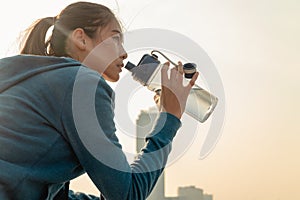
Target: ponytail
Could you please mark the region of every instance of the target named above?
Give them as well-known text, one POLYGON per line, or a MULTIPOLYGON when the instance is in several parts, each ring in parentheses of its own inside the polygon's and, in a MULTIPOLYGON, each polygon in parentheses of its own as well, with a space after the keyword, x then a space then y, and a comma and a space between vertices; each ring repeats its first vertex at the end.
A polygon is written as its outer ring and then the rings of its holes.
POLYGON ((21 54, 26 54, 43 55, 47 55, 47 47, 46 36, 47 32, 52 25, 54 25, 56 17, 47 17, 38 20, 31 25, 25 32, 25 40, 23 45, 24 45, 21 51, 21 54))
POLYGON ((66 43, 69 33, 77 28, 82 28, 85 32, 90 38, 94 38, 97 34, 99 27, 104 27, 108 25, 111 21, 117 21, 116 17, 110 9, 100 4, 93 3, 87 2, 78 2, 71 4, 61 11, 57 17, 48 17, 40 19, 33 23, 25 32, 24 38, 21 44, 21 54, 29 54, 50 56, 65 57, 71 57, 67 51, 66 43), (47 41, 46 40, 47 32, 52 25, 53 27, 52 33, 47 41))

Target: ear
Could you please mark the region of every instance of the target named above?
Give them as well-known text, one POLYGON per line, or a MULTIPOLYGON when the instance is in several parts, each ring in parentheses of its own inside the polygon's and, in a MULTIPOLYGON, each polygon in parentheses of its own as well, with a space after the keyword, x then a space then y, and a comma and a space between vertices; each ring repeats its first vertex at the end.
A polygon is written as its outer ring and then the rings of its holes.
POLYGON ((79 49, 84 51, 85 49, 86 51, 86 44, 87 36, 82 28, 77 28, 72 32, 71 36, 71 40, 74 45, 75 46, 79 49))

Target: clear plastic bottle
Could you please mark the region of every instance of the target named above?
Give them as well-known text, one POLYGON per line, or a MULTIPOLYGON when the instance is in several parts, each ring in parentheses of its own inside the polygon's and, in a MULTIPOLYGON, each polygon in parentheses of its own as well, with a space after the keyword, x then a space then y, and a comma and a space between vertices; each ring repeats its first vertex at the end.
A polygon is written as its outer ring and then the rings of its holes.
MULTIPOLYGON (((161 69, 162 65, 155 55, 145 54, 140 61, 137 66, 130 62, 127 63, 125 67, 127 69, 131 72, 134 79, 139 82, 150 90, 159 93, 161 89, 161 69)), ((211 94, 207 91, 199 86, 195 84, 192 88, 188 97, 186 105, 185 112, 186 113, 198 121, 202 123, 206 121, 213 111, 217 104, 218 98, 211 94)), ((187 85, 190 79, 196 71, 196 64, 188 63, 183 66, 185 76, 184 81, 187 85)))

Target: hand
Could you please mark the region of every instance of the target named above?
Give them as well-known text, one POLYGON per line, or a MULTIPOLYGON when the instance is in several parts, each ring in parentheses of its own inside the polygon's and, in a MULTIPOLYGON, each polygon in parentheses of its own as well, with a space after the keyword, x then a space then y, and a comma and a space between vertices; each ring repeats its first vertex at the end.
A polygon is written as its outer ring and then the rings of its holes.
POLYGON ((155 91, 155 94, 153 98, 155 103, 156 103, 157 107, 160 108, 160 103, 161 89, 159 89, 155 91))
POLYGON ((193 85, 194 85, 196 80, 198 77, 199 73, 197 71, 192 78, 186 86, 183 85, 183 71, 182 67, 183 67, 181 62, 178 62, 178 67, 176 68, 177 67, 172 68, 170 74, 170 78, 168 75, 169 65, 170 65, 167 61, 163 66, 161 70, 161 80, 162 88, 160 96, 160 111, 167 112, 174 115, 175 116, 180 119, 185 109, 187 98, 193 85))

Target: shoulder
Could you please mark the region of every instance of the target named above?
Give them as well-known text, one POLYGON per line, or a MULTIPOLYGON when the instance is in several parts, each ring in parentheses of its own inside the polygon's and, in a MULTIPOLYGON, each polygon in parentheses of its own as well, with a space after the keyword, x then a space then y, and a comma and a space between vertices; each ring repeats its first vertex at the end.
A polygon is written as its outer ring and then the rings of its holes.
POLYGON ((81 66, 77 71, 76 75, 74 79, 73 89, 73 93, 78 93, 82 94, 80 96, 90 95, 92 94, 98 96, 108 95, 110 98, 113 94, 113 90, 103 77, 97 72, 84 66, 81 66))
POLYGON ((65 86, 71 86, 75 87, 80 86, 85 88, 85 90, 90 90, 90 85, 97 85, 104 89, 109 90, 111 93, 111 88, 101 74, 100 74, 94 70, 87 67, 78 61, 71 58, 63 57, 39 56, 21 56, 26 58, 27 62, 31 63, 35 63, 34 65, 41 69, 44 79, 49 81, 51 84, 65 86))

